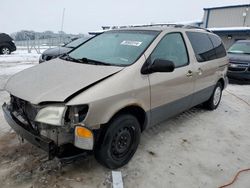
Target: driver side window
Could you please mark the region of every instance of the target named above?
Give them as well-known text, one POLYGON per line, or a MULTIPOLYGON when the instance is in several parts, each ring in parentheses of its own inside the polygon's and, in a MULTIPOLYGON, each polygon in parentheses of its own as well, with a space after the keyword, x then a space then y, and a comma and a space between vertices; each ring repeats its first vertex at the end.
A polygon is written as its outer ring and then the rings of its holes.
POLYGON ((176 68, 188 65, 189 61, 187 51, 182 35, 179 33, 170 33, 163 37, 151 55, 151 62, 152 62, 156 59, 168 60, 173 62, 176 68))

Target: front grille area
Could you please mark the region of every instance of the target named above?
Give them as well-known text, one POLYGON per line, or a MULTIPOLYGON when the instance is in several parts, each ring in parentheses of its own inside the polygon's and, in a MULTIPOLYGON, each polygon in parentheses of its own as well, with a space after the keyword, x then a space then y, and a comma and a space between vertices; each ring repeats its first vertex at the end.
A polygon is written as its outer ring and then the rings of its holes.
POLYGON ((241 62, 230 62, 229 65, 228 69, 229 71, 242 72, 250 71, 250 63, 243 62, 239 63, 241 62))
POLYGON ((11 112, 18 120, 24 124, 26 129, 31 130, 35 133, 39 133, 38 132, 37 126, 36 126, 34 121, 39 109, 30 103, 26 101, 21 99, 14 96, 11 96, 10 105, 11 112))
POLYGON ((228 70, 231 71, 244 72, 248 69, 247 68, 235 67, 229 67, 228 70))

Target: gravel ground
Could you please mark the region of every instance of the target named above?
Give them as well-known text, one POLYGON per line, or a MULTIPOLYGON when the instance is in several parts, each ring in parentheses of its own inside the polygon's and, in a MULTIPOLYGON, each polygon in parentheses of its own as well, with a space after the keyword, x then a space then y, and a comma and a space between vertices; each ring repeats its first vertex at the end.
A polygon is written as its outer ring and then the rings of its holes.
MULTIPOLYGON (((124 167, 119 169, 123 174, 124 187, 134 187, 149 188, 154 187, 183 188, 183 187, 194 188, 218 187, 230 181, 239 169, 250 168, 250 151, 249 153, 250 143, 249 135, 250 131, 250 85, 235 85, 229 85, 223 94, 221 104, 217 110, 213 111, 207 111, 197 107, 191 109, 170 120, 146 130, 142 135, 140 144, 138 150, 132 160, 124 167)), ((3 118, 2 111, 0 111, 0 177, 1 187, 21 187, 63 187, 67 188, 74 187, 111 187, 111 171, 103 167, 96 162, 93 155, 69 165, 62 165, 55 159, 51 161, 47 161, 47 154, 26 142, 21 143, 16 134, 12 132, 3 118)), ((0 59, 0 89, 2 88, 8 77, 26 67, 35 65, 38 61, 22 62, 14 62, 8 65, 13 71, 10 73, 5 71, 1 71, 7 64, 0 59)), ((250 183, 250 172, 245 172, 238 179, 232 187, 249 187, 250 183)), ((8 94, 0 90, 0 102, 1 104, 8 99, 8 94)))

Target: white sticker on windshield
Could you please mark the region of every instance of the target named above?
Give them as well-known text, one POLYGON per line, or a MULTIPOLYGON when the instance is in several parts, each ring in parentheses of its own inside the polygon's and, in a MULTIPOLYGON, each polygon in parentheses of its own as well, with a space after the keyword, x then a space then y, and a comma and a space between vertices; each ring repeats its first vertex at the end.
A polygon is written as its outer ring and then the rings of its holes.
POLYGON ((123 41, 122 40, 121 45, 135 46, 137 46, 137 47, 141 45, 142 43, 143 42, 135 41, 123 41))

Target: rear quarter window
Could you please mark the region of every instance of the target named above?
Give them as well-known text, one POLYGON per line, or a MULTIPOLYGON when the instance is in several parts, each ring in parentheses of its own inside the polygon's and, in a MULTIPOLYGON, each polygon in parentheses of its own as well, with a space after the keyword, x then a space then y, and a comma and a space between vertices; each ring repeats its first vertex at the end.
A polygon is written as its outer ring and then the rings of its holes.
POLYGON ((0 42, 8 42, 13 40, 10 36, 4 33, 0 33, 0 42))
POLYGON ((214 48, 214 49, 216 52, 216 54, 217 58, 221 58, 226 56, 227 54, 224 46, 220 37, 216 35, 209 34, 209 38, 210 38, 213 44, 214 48))
POLYGON ((194 32, 186 32, 187 35, 190 41, 192 46, 195 53, 196 58, 198 62, 202 62, 209 61, 226 56, 226 52, 224 47, 220 38, 215 35, 207 34, 208 33, 194 32))

